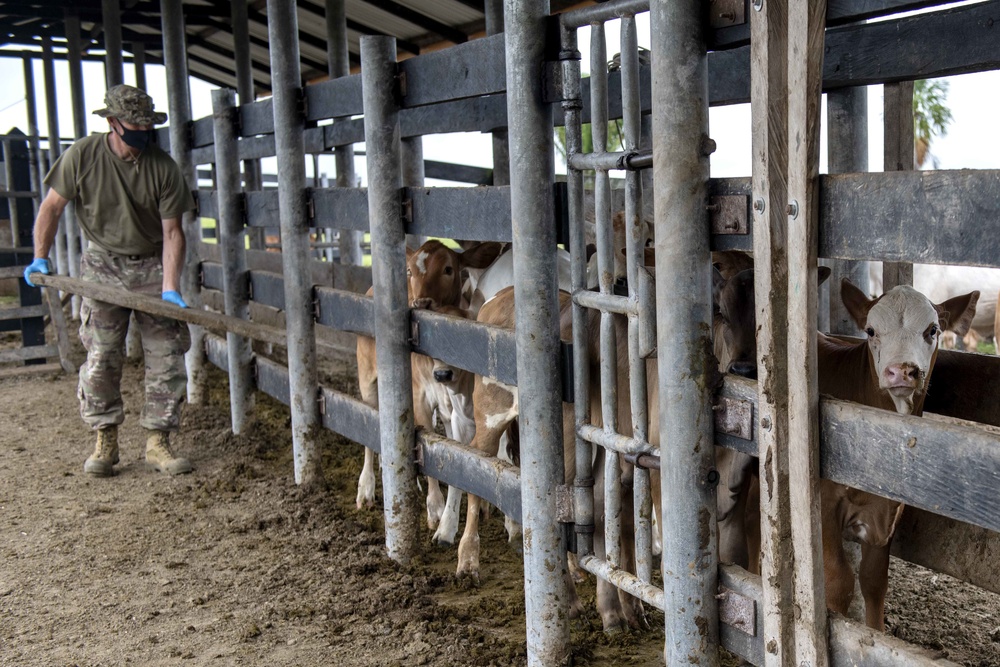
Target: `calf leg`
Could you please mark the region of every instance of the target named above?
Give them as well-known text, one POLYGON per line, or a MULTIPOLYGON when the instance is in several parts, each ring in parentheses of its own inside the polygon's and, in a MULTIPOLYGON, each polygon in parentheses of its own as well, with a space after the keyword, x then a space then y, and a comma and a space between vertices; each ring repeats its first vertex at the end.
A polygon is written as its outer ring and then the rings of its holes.
POLYGON ((830 500, 832 494, 829 488, 830 484, 823 479, 820 484, 823 489, 822 530, 823 558, 827 607, 831 610, 847 616, 853 594, 855 576, 843 547, 843 540, 840 526, 830 500))
MULTIPOLYGON (((371 352, 372 359, 367 359, 362 355, 363 343, 368 340, 359 338, 358 350, 359 384, 363 402, 378 410, 377 376, 375 374, 374 361, 374 351, 371 352)), ((359 510, 364 506, 374 507, 376 482, 375 473, 376 454, 371 449, 365 449, 363 469, 359 477, 356 505, 359 510)))
POLYGON ((885 600, 888 587, 888 573, 890 544, 879 547, 871 546, 862 542, 861 549, 862 555, 859 570, 860 587, 865 601, 865 609, 866 623, 870 628, 885 632, 885 620, 884 616, 885 600))
POLYGON ((356 505, 359 510, 364 506, 371 508, 374 507, 375 489, 376 482, 374 470, 375 468, 376 454, 371 450, 366 448, 364 451, 364 462, 362 471, 359 477, 356 505))

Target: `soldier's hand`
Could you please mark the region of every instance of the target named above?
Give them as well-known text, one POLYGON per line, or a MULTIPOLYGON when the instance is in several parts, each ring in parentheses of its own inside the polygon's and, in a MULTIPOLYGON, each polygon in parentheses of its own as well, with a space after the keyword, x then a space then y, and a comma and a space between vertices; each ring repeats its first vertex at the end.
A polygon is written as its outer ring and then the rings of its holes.
POLYGON ((24 270, 24 278, 27 284, 32 287, 38 287, 30 279, 30 274, 35 273, 50 275, 51 271, 50 267, 49 260, 45 258, 35 258, 31 264, 24 270))
POLYGON ((188 306, 179 293, 176 291, 170 290, 172 291, 166 291, 162 293, 162 299, 178 306, 182 308, 188 308, 188 306))

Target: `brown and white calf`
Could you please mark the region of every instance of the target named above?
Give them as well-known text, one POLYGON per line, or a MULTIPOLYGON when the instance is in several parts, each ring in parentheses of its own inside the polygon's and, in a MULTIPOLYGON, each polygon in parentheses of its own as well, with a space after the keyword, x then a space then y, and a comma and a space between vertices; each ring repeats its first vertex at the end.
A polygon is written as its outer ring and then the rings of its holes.
MULTIPOLYGON (((818 338, 819 390, 821 394, 920 417, 936 360, 941 332, 949 330, 963 336, 972 324, 979 295, 978 290, 934 305, 927 297, 908 286, 899 286, 872 300, 845 278, 842 287, 842 296, 845 306, 859 328, 867 334, 867 340, 848 340, 820 334, 818 338)), ((854 574, 843 548, 844 540, 860 542, 862 554, 858 577, 864 599, 867 626, 884 631, 884 606, 888 583, 889 550, 895 528, 904 507, 901 503, 821 479, 823 548, 827 604, 830 609, 846 614, 854 591, 854 574)))
MULTIPOLYGON (((434 304, 435 309, 458 308, 461 298, 463 271, 467 268, 481 269, 489 265, 501 251, 501 245, 496 243, 479 243, 460 253, 435 240, 430 240, 414 251, 407 249, 408 300, 411 304, 434 304)), ((435 410, 439 413, 449 429, 454 413, 452 409, 457 402, 461 407, 457 423, 461 424, 461 415, 468 415, 470 408, 460 393, 471 388, 471 378, 463 371, 457 372, 449 367, 465 384, 465 389, 459 389, 459 384, 441 382, 435 379, 435 364, 439 365, 438 371, 446 370, 437 362, 421 355, 411 354, 411 367, 415 425, 433 429, 435 410)), ((374 339, 358 335, 356 349, 360 392, 365 403, 378 408, 378 373, 374 339)), ((376 483, 375 476, 375 454, 366 449, 364 466, 358 481, 357 508, 374 505, 376 483)), ((428 478, 427 513, 429 528, 437 529, 446 505, 437 481, 428 478)), ((462 433, 449 433, 449 437, 462 440, 462 433)))

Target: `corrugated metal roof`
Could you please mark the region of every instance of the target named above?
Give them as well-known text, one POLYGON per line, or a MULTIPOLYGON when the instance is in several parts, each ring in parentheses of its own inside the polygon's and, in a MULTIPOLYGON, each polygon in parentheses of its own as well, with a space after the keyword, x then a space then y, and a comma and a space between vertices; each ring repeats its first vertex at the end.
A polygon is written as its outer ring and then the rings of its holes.
MULTIPOLYGON (((395 36, 401 56, 417 55, 426 50, 465 41, 482 35, 485 28, 484 0, 346 0, 349 52, 353 67, 360 63, 360 37, 371 33, 395 36)), ((85 59, 103 60, 102 0, 0 0, 0 46, 8 52, 23 47, 40 48, 43 36, 51 38, 58 58, 65 58, 65 18, 72 13, 80 18, 85 59)), ((215 85, 236 88, 233 46, 231 3, 220 0, 183 0, 190 74, 215 85)), ((325 78, 328 73, 325 0, 297 0, 302 77, 305 82, 325 78)), ((162 63, 160 0, 120 0, 123 48, 127 55, 132 52, 136 43, 144 44, 146 63, 162 63)), ((270 78, 266 0, 235 0, 248 3, 252 67, 257 94, 270 92, 270 78)), ((553 12, 574 5, 592 3, 578 0, 551 0, 553 12)))

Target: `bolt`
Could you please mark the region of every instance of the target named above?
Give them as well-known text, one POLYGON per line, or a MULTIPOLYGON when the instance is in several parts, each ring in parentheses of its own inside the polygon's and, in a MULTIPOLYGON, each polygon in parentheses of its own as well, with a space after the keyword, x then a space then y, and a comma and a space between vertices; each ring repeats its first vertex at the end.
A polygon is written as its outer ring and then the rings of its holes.
POLYGON ((701 154, 704 156, 708 156, 714 153, 717 149, 717 143, 712 139, 706 135, 703 135, 701 141, 701 154))
POLYGON ((794 219, 796 219, 798 215, 799 209, 797 200, 794 200, 786 206, 786 213, 794 219))
POLYGON ((763 213, 765 209, 765 202, 763 198, 756 198, 753 203, 753 210, 759 213, 763 213))
POLYGON ((755 11, 761 11, 763 6, 763 0, 753 0, 753 7, 755 11))
POLYGON ((706 480, 709 486, 715 486, 719 483, 720 479, 720 475, 718 471, 714 469, 708 471, 706 480))
POLYGON ((771 421, 768 417, 764 417, 761 421, 761 426, 765 431, 770 431, 772 426, 771 421))

